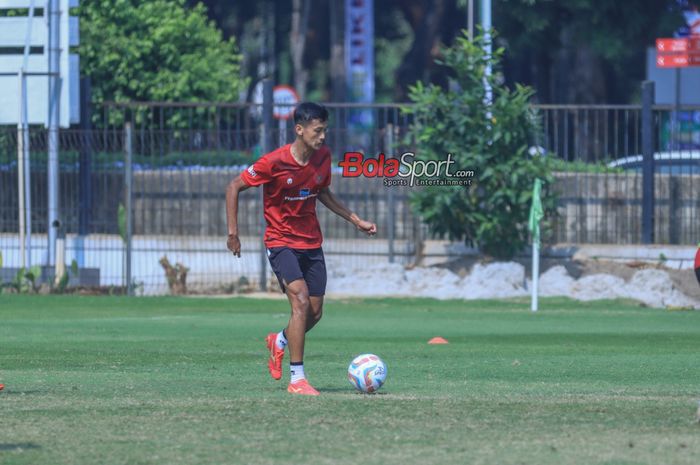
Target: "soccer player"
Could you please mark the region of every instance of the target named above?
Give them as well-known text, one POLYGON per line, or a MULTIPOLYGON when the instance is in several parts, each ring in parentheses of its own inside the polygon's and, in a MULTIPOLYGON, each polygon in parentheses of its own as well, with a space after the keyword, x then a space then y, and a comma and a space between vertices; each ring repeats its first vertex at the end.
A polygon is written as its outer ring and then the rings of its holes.
POLYGON ((278 381, 282 375, 282 361, 286 346, 289 346, 291 379, 287 389, 292 394, 311 395, 320 394, 306 380, 303 363, 305 334, 321 320, 326 283, 326 268, 322 247, 322 235, 316 213, 317 199, 333 212, 355 225, 361 231, 371 236, 377 232, 376 224, 362 219, 343 205, 331 192, 331 152, 324 144, 328 123, 328 110, 317 103, 305 102, 295 107, 294 118, 295 141, 263 156, 246 170, 229 183, 226 193, 226 205, 228 229, 227 247, 238 258, 241 252, 237 219, 239 192, 254 186, 263 185, 263 205, 266 224, 264 239, 270 264, 291 305, 291 316, 287 326, 278 333, 268 333, 266 344, 269 351, 268 368, 271 376, 278 381))

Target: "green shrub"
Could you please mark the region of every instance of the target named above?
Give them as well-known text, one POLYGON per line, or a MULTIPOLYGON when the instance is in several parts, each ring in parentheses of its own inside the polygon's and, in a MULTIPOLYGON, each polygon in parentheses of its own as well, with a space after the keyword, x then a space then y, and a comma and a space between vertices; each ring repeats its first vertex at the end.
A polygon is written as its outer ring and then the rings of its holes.
POLYGON ((452 47, 443 49, 439 63, 450 70, 453 81, 448 91, 434 84, 426 85, 420 82, 411 87, 409 96, 416 105, 409 111, 416 116, 410 134, 417 148, 416 159, 442 160, 451 152, 456 169, 473 170, 475 174, 471 187, 429 187, 415 192, 412 198, 413 204, 434 235, 465 242, 496 258, 507 259, 523 249, 528 239, 527 224, 534 180, 538 177, 544 181, 542 201, 546 216, 554 214, 555 200, 549 187, 553 180, 549 157, 528 155, 529 147, 535 146, 540 128, 537 114, 529 107, 533 89, 519 85, 512 90, 503 85, 499 67, 504 50, 496 49, 489 58, 484 50, 485 40, 483 34, 470 41, 465 33, 457 39, 452 47), (490 104, 486 100, 485 81, 492 87, 492 100, 490 104), (492 75, 485 73, 489 63, 492 67, 492 75))

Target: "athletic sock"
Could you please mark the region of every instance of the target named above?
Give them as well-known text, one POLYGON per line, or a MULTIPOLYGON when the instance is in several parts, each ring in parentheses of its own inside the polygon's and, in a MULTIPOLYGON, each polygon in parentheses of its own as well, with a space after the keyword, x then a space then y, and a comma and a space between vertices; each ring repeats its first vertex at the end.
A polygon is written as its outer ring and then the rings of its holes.
POLYGON ((303 362, 291 362, 290 365, 291 383, 294 383, 300 380, 305 379, 304 367, 303 362))
POLYGON ((278 349, 285 349, 288 343, 284 330, 282 330, 277 334, 276 341, 276 345, 278 349))

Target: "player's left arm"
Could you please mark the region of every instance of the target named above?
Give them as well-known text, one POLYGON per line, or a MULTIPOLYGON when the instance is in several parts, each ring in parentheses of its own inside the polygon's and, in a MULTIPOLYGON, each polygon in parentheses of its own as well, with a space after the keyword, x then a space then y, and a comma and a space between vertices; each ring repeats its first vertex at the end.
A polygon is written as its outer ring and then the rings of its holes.
POLYGON ((319 191, 318 198, 319 201, 336 214, 355 225, 360 230, 371 236, 376 234, 377 229, 376 224, 362 219, 355 213, 350 211, 331 191, 329 187, 324 187, 319 191))

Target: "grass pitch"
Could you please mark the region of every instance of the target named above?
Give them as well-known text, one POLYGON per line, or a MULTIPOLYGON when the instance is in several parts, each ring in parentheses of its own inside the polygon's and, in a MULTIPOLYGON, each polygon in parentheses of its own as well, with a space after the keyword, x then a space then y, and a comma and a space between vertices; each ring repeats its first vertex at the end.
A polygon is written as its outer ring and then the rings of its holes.
POLYGON ((540 313, 530 314, 527 301, 348 300, 327 302, 324 320, 307 338, 306 370, 310 380, 323 394, 317 398, 295 397, 286 393, 287 359, 283 381, 273 381, 266 372, 263 336, 287 323, 288 311, 286 301, 245 299, 40 297, 0 295, 0 382, 7 386, 0 394, 0 464, 351 464, 696 464, 700 455, 700 426, 694 422, 700 391, 700 312, 667 312, 618 301, 589 303, 544 299, 540 313), (387 383, 377 395, 356 394, 345 376, 351 357, 365 351, 381 355, 388 367, 387 383), (427 345, 433 335, 448 338, 449 345, 427 345))

